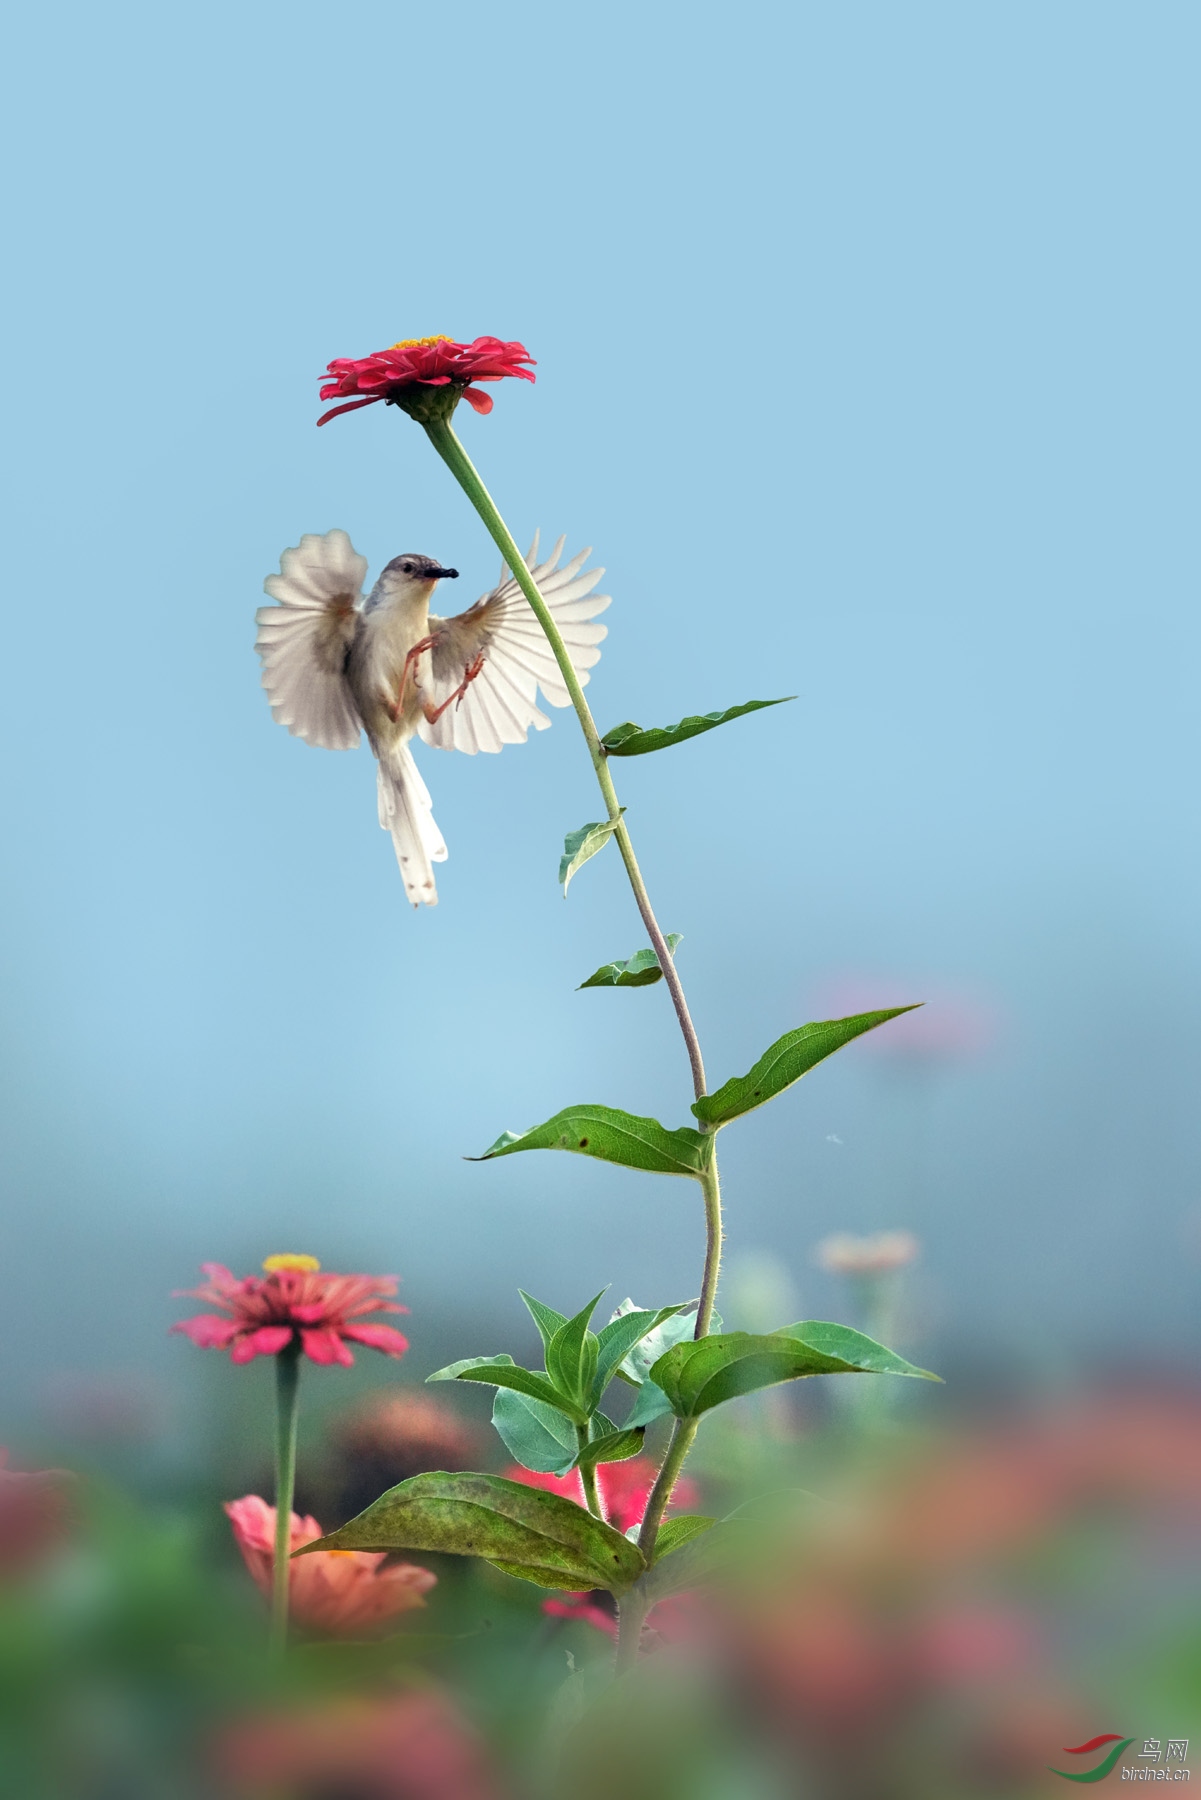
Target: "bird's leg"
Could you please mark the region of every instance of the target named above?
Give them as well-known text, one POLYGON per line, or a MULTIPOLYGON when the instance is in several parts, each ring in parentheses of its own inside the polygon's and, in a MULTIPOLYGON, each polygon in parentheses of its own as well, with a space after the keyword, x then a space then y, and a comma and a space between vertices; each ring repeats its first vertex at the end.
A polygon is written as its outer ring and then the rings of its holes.
POLYGON ((482 650, 466 667, 463 681, 450 697, 435 709, 427 706, 423 709, 427 723, 434 724, 452 704, 461 704, 471 683, 482 671, 485 661, 485 654, 482 650))
POLYGON ((403 707, 407 688, 416 662, 422 654, 433 647, 436 641, 435 636, 430 635, 423 638, 411 648, 407 654, 403 668, 398 694, 394 705, 388 709, 393 721, 398 721, 403 707))

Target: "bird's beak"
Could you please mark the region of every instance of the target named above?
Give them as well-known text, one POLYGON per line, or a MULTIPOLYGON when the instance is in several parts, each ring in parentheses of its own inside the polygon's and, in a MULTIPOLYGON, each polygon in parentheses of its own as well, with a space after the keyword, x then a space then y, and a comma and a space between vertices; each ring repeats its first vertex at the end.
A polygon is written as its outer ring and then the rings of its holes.
POLYGON ((432 581, 436 581, 440 579, 453 579, 458 578, 459 571, 452 568, 438 567, 429 572, 427 579, 432 581))

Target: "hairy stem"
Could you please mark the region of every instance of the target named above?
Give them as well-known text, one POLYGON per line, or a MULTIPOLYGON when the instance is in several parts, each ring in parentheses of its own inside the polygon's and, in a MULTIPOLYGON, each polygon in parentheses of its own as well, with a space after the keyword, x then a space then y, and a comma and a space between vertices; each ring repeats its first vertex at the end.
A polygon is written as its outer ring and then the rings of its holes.
POLYGON ((276 1356, 276 1524, 274 1550, 272 1602, 269 1645, 272 1656, 279 1658, 286 1648, 288 1628, 290 1566, 290 1528, 294 1492, 297 1438, 300 1346, 295 1340, 276 1356))
MULTIPOLYGON (((586 1502, 589 1510, 598 1519, 605 1520, 605 1513, 601 1502, 595 1464, 581 1462, 578 1467, 586 1502)), ((577 1427, 577 1436, 581 1454, 586 1447, 589 1439, 588 1427, 577 1427)))

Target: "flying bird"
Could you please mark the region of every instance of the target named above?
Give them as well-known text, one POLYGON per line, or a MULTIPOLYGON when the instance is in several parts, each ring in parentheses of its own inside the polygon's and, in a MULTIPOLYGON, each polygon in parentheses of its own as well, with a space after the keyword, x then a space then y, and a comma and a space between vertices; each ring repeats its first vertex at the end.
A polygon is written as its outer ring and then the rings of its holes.
MULTIPOLYGON (((267 577, 264 590, 277 604, 258 608, 256 648, 262 660, 262 680, 275 720, 311 745, 338 750, 354 749, 364 731, 378 765, 379 824, 391 835, 408 899, 415 905, 438 903, 433 866, 448 854, 409 744, 415 734, 439 749, 496 752, 551 724, 537 706, 538 689, 550 706, 565 707, 571 701, 548 641, 518 585, 503 567, 499 584, 458 616, 441 617, 428 610, 435 586, 459 574, 425 555, 407 552, 390 560, 364 602, 361 594, 368 563, 337 528, 323 535, 306 534, 280 557, 280 573, 267 577)), ((538 564, 538 534, 525 560, 559 628, 579 679, 586 684, 608 627, 590 622, 611 603, 609 597, 592 593, 604 568, 580 572, 590 548, 558 567, 566 539, 561 537, 547 560, 538 564)))

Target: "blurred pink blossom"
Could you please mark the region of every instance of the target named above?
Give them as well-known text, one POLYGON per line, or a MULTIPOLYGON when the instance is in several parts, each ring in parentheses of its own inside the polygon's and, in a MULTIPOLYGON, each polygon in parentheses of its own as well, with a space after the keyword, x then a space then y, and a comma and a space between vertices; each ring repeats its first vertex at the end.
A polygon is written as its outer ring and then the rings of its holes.
POLYGON ((874 978, 855 975, 829 983, 819 994, 818 1017, 838 1018, 899 1006, 916 1005, 916 1009, 889 1021, 856 1041, 864 1054, 892 1061, 943 1063, 959 1061, 980 1053, 994 1041, 998 1025, 997 1008, 979 999, 918 980, 901 983, 894 978, 874 978))
POLYGON ((263 1265, 266 1275, 237 1278, 220 1263, 202 1264, 209 1281, 197 1289, 180 1292, 225 1308, 227 1314, 201 1314, 172 1326, 199 1346, 230 1350, 231 1362, 245 1364, 259 1355, 277 1355, 298 1337, 304 1354, 317 1364, 354 1364, 347 1339, 399 1358, 409 1346, 403 1335, 390 1326, 360 1323, 362 1314, 384 1311, 403 1312, 408 1310, 390 1300, 398 1285, 395 1277, 322 1273, 315 1257, 287 1254, 268 1257, 263 1265))
POLYGON ((70 1508, 68 1488, 73 1478, 68 1471, 55 1469, 32 1472, 20 1472, 7 1467, 8 1452, 0 1448, 0 1574, 10 1575, 21 1572, 37 1563, 66 1537, 70 1508))
POLYGON ((485 1763, 481 1745, 449 1698, 429 1686, 386 1698, 346 1698, 259 1716, 227 1730, 215 1749, 222 1793, 257 1800, 269 1792, 295 1800, 327 1800, 336 1794, 363 1800, 498 1800, 500 1790, 485 1763))
MULTIPOLYGON (((290 1604, 294 1619, 303 1626, 344 1636, 377 1627, 400 1614, 424 1605, 423 1595, 437 1583, 434 1573, 407 1563, 386 1565, 383 1553, 330 1551, 314 1553, 290 1564, 290 1604)), ((276 1510, 257 1496, 249 1495, 224 1504, 236 1541, 254 1581, 265 1595, 271 1595, 276 1510)), ((324 1535, 316 1519, 291 1514, 290 1549, 294 1551, 324 1535)))

